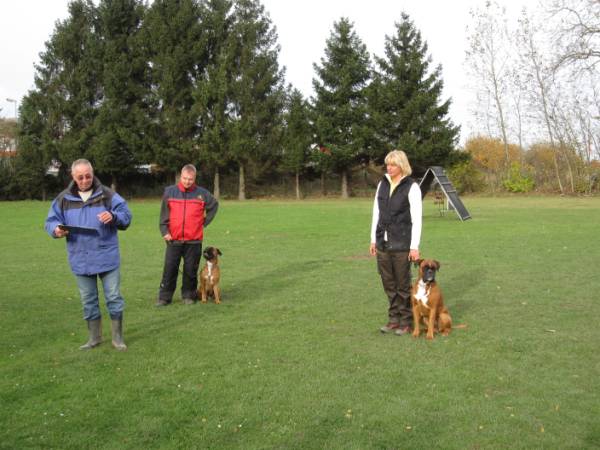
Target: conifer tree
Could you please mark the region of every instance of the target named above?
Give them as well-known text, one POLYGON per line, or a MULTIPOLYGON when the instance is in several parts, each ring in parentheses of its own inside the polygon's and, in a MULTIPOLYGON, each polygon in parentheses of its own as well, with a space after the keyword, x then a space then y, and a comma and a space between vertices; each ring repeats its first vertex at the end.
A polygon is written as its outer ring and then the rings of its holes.
POLYGON ((231 69, 231 94, 227 113, 228 119, 231 123, 231 139, 230 144, 231 156, 239 168, 239 185, 238 198, 243 201, 246 197, 246 173, 248 169, 253 170, 255 176, 259 175, 272 165, 274 149, 280 145, 281 125, 281 113, 284 101, 283 74, 278 65, 278 51, 276 31, 259 0, 236 0, 233 14, 234 20, 230 44, 234 63, 231 69))
POLYGON ((5 180, 5 184, 2 188, 3 194, 6 198, 19 198, 25 196, 29 198, 40 198, 46 201, 46 193, 49 180, 45 175, 51 161, 55 155, 54 148, 47 145, 47 110, 44 99, 39 92, 33 91, 24 97, 20 109, 20 116, 18 146, 18 151, 15 158, 10 179, 5 180))
MULTIPOLYGON (((97 113, 97 107, 101 99, 99 80, 100 72, 97 65, 98 47, 95 35, 96 26, 95 9, 93 3, 88 0, 77 0, 69 3, 69 16, 63 22, 58 22, 52 35, 45 45, 45 50, 41 53, 34 77, 35 87, 22 101, 21 115, 20 150, 29 154, 28 159, 38 161, 35 167, 42 172, 36 175, 41 181, 50 162, 55 160, 61 163, 61 178, 68 178, 71 161, 77 158, 89 156, 89 150, 92 133, 91 128, 97 113), (32 156, 35 151, 41 153, 36 157, 32 156)), ((31 168, 27 171, 34 177, 31 168)))
POLYGON ((313 64, 318 78, 312 79, 316 96, 314 103, 315 122, 319 143, 331 152, 333 169, 342 176, 341 198, 348 198, 348 172, 366 153, 370 144, 366 90, 370 77, 370 58, 365 46, 354 30, 353 25, 347 18, 341 18, 334 26, 325 48, 325 57, 321 59, 321 65, 313 64))
POLYGON ((430 72, 431 57, 427 55, 428 47, 407 14, 403 14, 400 22, 395 24, 396 28, 394 35, 385 37, 385 58, 375 57, 377 68, 369 93, 371 118, 376 131, 377 145, 373 146, 372 156, 376 162, 381 163, 388 151, 397 148, 405 151, 416 174, 423 174, 429 165, 448 165, 459 157, 458 152, 454 152, 460 127, 454 126, 448 115, 451 100, 441 101, 443 82, 441 76, 441 65, 430 72))
POLYGON ((203 27, 206 33, 205 45, 206 53, 206 66, 204 71, 199 77, 193 92, 194 101, 193 110, 200 124, 201 132, 197 137, 196 144, 199 150, 199 157, 203 166, 213 173, 213 194, 216 198, 220 198, 220 177, 221 169, 231 161, 231 130, 232 124, 228 116, 231 103, 232 91, 232 76, 235 63, 232 29, 234 19, 232 13, 232 0, 208 0, 202 5, 201 14, 203 27))
POLYGON ((154 161, 164 168, 175 173, 186 163, 198 163, 198 156, 194 150, 194 140, 200 130, 196 116, 192 109, 194 102, 193 92, 197 81, 206 66, 206 35, 203 31, 204 25, 201 21, 199 3, 194 0, 155 0, 149 9, 143 27, 143 38, 149 59, 152 88, 151 92, 150 109, 155 128, 153 132, 154 161))
POLYGON ((148 113, 150 82, 148 60, 144 50, 142 35, 140 31, 146 8, 141 0, 101 0, 98 6, 98 38, 101 45, 102 58, 96 62, 102 70, 101 77, 102 97, 94 123, 93 138, 91 143, 90 154, 96 171, 110 174, 112 178, 112 187, 116 188, 117 177, 135 170, 135 165, 145 161, 151 153, 151 123, 148 113))
POLYGON ((307 162, 309 155, 310 147, 313 141, 311 125, 309 118, 309 106, 299 90, 293 89, 287 100, 287 107, 284 116, 285 128, 283 142, 283 152, 281 166, 284 170, 289 171, 295 175, 295 192, 297 200, 301 198, 300 183, 300 175, 307 162))

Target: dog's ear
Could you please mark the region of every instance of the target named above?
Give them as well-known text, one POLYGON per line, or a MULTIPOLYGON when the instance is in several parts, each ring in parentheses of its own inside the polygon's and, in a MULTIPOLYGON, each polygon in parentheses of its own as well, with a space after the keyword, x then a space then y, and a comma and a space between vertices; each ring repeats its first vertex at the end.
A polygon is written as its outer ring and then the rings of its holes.
POLYGON ((222 251, 221 253, 220 249, 217 248, 216 250, 218 254, 218 255, 222 255, 222 251))
POLYGON ((436 266, 436 270, 440 271, 439 270, 441 266, 440 262, 436 260, 434 260, 434 262, 436 266))
POLYGON ((421 264, 423 260, 421 257, 420 259, 416 260, 413 261, 414 266, 416 267, 420 267, 421 264))

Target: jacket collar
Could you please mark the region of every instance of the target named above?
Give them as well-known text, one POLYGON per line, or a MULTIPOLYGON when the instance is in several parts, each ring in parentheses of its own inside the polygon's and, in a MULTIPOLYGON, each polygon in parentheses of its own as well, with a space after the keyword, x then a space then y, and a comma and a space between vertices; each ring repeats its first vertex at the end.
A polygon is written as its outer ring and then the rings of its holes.
MULTIPOLYGON (((384 176, 388 181, 390 185, 394 184, 392 182, 391 176, 389 174, 385 173, 384 176)), ((403 182, 409 177, 406 176, 402 176, 397 184, 398 185, 399 185, 403 182)))
POLYGON ((196 189, 196 185, 195 183, 188 189, 185 188, 181 182, 178 182, 177 186, 180 191, 183 192, 191 192, 196 189))
MULTIPOLYGON (((67 191, 72 195, 77 198, 79 198, 79 191, 77 185, 74 180, 73 181, 72 179, 67 188, 67 191)), ((101 187, 102 186, 100 181, 95 175, 93 180, 92 187, 92 195, 94 195, 101 187)))

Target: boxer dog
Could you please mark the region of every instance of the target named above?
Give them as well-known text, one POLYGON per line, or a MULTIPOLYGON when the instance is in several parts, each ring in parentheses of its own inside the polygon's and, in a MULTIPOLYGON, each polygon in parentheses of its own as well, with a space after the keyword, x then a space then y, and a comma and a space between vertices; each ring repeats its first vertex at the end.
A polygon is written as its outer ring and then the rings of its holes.
POLYGON ((218 265, 218 256, 222 255, 221 251, 215 247, 208 247, 203 251, 203 255, 206 261, 206 265, 200 270, 200 286, 198 290, 198 294, 201 299, 201 303, 207 303, 208 296, 213 297, 216 304, 221 303, 221 298, 219 285, 220 275, 220 269, 218 265))
POLYGON ((413 337, 418 338, 420 334, 420 325, 423 321, 427 328, 427 333, 426 337, 430 340, 434 338, 434 329, 446 337, 450 333, 452 326, 452 322, 449 312, 443 302, 443 296, 440 288, 435 280, 435 276, 440 267, 440 263, 432 259, 420 259, 415 262, 419 268, 419 277, 412 288, 411 297, 413 316, 413 337))

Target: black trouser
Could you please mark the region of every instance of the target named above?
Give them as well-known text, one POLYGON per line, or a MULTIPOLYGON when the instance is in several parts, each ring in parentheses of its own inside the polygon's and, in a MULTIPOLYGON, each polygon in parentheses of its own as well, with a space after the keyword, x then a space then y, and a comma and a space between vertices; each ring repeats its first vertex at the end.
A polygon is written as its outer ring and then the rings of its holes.
POLYGON ((197 299, 198 270, 200 262, 202 243, 185 243, 178 242, 174 243, 167 243, 162 280, 160 285, 159 296, 159 300, 171 303, 176 286, 177 279, 180 261, 182 257, 184 262, 183 268, 181 294, 182 299, 197 299))
POLYGON ((377 264, 384 290, 389 300, 389 307, 388 311, 389 323, 398 323, 401 327, 412 326, 411 286, 411 279, 410 262, 408 259, 409 251, 392 251, 382 250, 377 248, 377 264))

